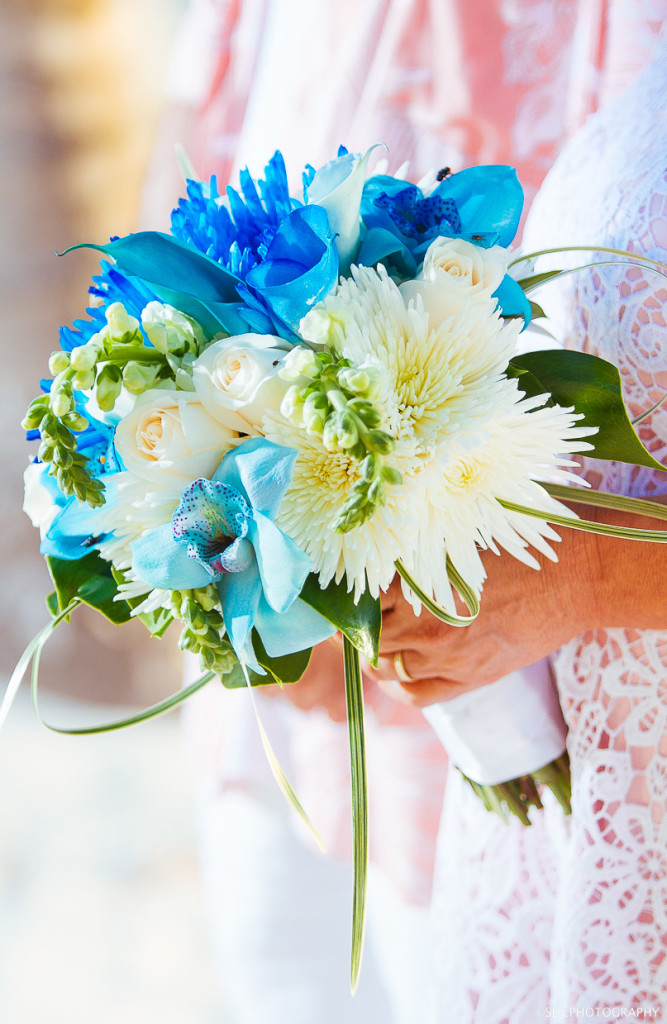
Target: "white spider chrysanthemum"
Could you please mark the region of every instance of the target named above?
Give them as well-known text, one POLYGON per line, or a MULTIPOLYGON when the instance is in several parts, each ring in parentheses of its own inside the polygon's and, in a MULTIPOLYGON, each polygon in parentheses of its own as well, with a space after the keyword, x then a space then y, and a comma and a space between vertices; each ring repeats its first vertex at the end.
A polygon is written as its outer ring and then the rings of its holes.
MULTIPOLYGON (((334 524, 360 475, 359 461, 343 452, 328 452, 319 436, 307 433, 280 416, 268 415, 263 419, 263 429, 267 439, 297 450, 298 455, 291 480, 275 521, 310 557, 324 587, 332 579, 339 581, 345 576, 350 590, 354 587, 356 598, 364 591, 367 579, 370 592, 375 595, 388 586, 394 574, 394 559, 410 555, 416 542, 415 489, 407 486, 389 488, 387 502, 370 520, 347 534, 336 532, 334 524)), ((404 462, 415 462, 407 457, 404 462)))
POLYGON ((343 281, 332 298, 319 306, 314 327, 320 332, 323 319, 329 319, 332 346, 355 366, 372 365, 382 371, 373 403, 382 416, 382 426, 398 440, 395 449, 384 461, 402 474, 403 485, 387 487, 387 503, 363 524, 342 535, 333 527, 360 476, 359 462, 345 453, 327 451, 319 436, 304 431, 276 415, 265 416, 262 426, 267 439, 296 449, 299 454, 291 484, 284 496, 277 522, 312 559, 322 585, 344 577, 357 596, 367 584, 373 595, 390 585, 396 558, 411 562, 416 552, 426 495, 425 469, 434 461, 448 461, 453 444, 461 451, 479 444, 485 437, 497 403, 496 392, 515 342, 518 326, 504 324, 488 296, 443 319, 431 316, 420 294, 407 297, 382 269, 354 268, 352 277, 343 281))
POLYGON ((100 555, 125 574, 125 581, 119 588, 119 597, 133 600, 150 594, 150 601, 134 609, 134 614, 169 606, 169 594, 165 591, 151 591, 150 587, 132 571, 132 543, 147 532, 169 521, 180 500, 183 482, 169 477, 169 486, 160 486, 142 479, 133 473, 126 471, 118 475, 114 483, 113 492, 99 514, 100 532, 105 534, 99 545, 100 555))
MULTIPOLYGON (((397 286, 382 269, 354 268, 351 277, 341 282, 335 294, 316 309, 312 327, 320 334, 327 323, 329 345, 356 366, 373 365, 382 371, 373 403, 382 416, 382 426, 397 439, 396 448, 384 461, 401 472, 403 484, 387 487, 387 501, 368 520, 347 533, 336 533, 334 524, 359 477, 359 463, 348 454, 327 451, 321 440, 273 414, 264 418, 263 429, 268 439, 298 450, 299 456, 277 520, 311 558, 323 584, 344 578, 357 596, 367 583, 372 595, 387 587, 393 577, 395 560, 400 558, 423 587, 451 609, 453 600, 446 570, 447 554, 464 579, 478 592, 485 576, 478 549, 502 547, 519 559, 537 565, 526 549, 529 544, 554 557, 548 542, 559 538, 547 524, 502 508, 502 498, 543 510, 563 510, 535 481, 539 479, 570 480, 562 454, 589 447, 579 439, 589 431, 575 426, 576 417, 561 408, 539 408, 547 398, 524 400, 515 383, 503 374, 513 353, 520 324, 504 323, 488 293, 454 305, 450 315, 446 296, 430 281, 409 282, 410 287, 397 286)), ((307 338, 310 324, 301 324, 307 338)))
POLYGON ((441 561, 445 553, 463 578, 477 593, 481 592, 485 574, 479 550, 502 548, 521 561, 536 568, 540 565, 527 549, 529 545, 555 561, 556 556, 549 542, 559 541, 559 535, 544 521, 504 508, 500 502, 505 500, 534 509, 577 518, 571 511, 549 495, 539 482, 572 483, 576 478, 570 469, 574 464, 564 454, 591 448, 582 438, 592 432, 589 428, 574 425, 579 418, 571 410, 544 405, 547 396, 525 399, 513 381, 507 380, 497 390, 496 399, 505 398, 505 409, 497 409, 489 424, 487 440, 471 450, 452 449, 450 461, 443 465, 433 463, 429 469, 416 555, 408 567, 427 591, 431 590, 440 602, 451 607, 451 595, 438 570, 433 548, 440 538, 441 561))
POLYGON ((443 316, 442 292, 432 282, 410 282, 417 287, 404 294, 381 267, 375 270, 360 267, 352 268, 352 277, 342 281, 334 296, 320 307, 317 313, 332 311, 332 339, 336 348, 357 367, 369 362, 383 369, 383 382, 374 403, 383 416, 385 428, 398 439, 413 441, 413 449, 423 453, 445 443, 463 431, 471 435, 484 428, 490 395, 515 349, 519 325, 514 322, 505 325, 495 308, 495 301, 487 297, 469 303, 461 311, 443 316))

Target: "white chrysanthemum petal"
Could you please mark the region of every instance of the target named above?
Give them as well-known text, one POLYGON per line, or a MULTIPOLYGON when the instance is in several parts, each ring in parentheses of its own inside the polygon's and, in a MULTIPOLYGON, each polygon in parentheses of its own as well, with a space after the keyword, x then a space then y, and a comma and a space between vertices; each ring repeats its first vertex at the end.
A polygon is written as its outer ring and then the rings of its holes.
MULTIPOLYGON (((132 562, 131 544, 145 533, 169 521, 180 499, 183 482, 167 476, 168 486, 160 486, 142 479, 126 470, 117 479, 114 489, 114 497, 103 506, 99 516, 100 532, 106 534, 99 547, 100 555, 121 571, 129 570, 132 562)), ((145 585, 142 594, 149 588, 145 585)))

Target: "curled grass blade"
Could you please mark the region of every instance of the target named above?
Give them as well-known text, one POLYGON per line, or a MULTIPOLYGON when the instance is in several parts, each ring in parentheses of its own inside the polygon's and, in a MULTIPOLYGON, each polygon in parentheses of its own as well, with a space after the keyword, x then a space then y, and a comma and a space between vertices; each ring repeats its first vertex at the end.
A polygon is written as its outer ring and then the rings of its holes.
POLYGON ((288 803, 295 811, 309 830, 322 852, 326 852, 324 843, 290 783, 273 749, 259 713, 252 684, 250 678, 247 667, 243 662, 239 663, 244 676, 252 704, 264 752, 277 784, 288 803))
POLYGON ((460 616, 449 612, 434 601, 417 583, 399 559, 394 563, 398 573, 420 600, 425 607, 438 619, 450 625, 459 627, 466 626, 472 623, 479 613, 480 605, 478 597, 456 570, 448 557, 447 562, 447 573, 450 581, 468 608, 470 615, 466 616, 460 616))
MULTIPOLYGON (((628 527, 615 526, 611 524, 599 523, 535 509, 501 499, 499 503, 505 509, 555 524, 578 530, 616 538, 658 543, 667 543, 667 530, 652 530, 628 527)), ((593 496, 588 492, 583 492, 587 497, 579 497, 582 493, 576 488, 558 486, 558 493, 555 489, 557 485, 545 485, 545 489, 549 491, 553 496, 594 505, 598 504, 602 507, 609 507, 655 517, 659 519, 667 519, 667 508, 657 506, 658 511, 645 511, 636 507, 636 504, 655 510, 656 506, 649 502, 642 502, 637 499, 622 498, 612 495, 604 495, 609 500, 600 502, 589 500, 593 496), (633 507, 627 506, 629 501, 633 501, 633 507)), ((593 492, 596 497, 600 497, 600 492, 593 492)))
POLYGON ((59 624, 66 619, 80 602, 74 599, 68 606, 43 628, 29 643, 20 658, 11 676, 0 707, 0 728, 4 724, 17 693, 31 663, 37 658, 38 664, 43 647, 59 624))
POLYGON ((536 259, 541 256, 561 253, 580 252, 601 252, 622 257, 632 262, 633 265, 644 265, 654 270, 662 276, 667 277, 664 263, 639 253, 635 253, 631 251, 596 245, 580 246, 565 246, 543 249, 528 253, 518 255, 510 262, 509 267, 536 259))

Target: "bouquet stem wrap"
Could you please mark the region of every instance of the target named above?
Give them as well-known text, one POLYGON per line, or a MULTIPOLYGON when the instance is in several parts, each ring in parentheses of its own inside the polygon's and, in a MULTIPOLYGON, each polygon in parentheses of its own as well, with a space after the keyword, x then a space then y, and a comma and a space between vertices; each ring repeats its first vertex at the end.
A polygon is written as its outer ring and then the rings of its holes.
POLYGON ((494 683, 424 709, 424 713, 452 760, 467 778, 482 785, 494 786, 535 772, 564 754, 567 729, 559 704, 548 661, 544 660, 510 674, 494 683))

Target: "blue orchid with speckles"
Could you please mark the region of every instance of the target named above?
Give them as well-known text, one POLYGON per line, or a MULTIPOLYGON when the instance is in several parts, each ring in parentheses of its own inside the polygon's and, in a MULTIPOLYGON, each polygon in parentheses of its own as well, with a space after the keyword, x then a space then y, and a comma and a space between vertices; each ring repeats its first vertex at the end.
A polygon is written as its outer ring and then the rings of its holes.
MULTIPOLYGON (((429 245, 438 236, 462 239, 486 248, 496 245, 508 247, 517 231, 523 206, 523 191, 513 167, 502 165, 488 165, 464 169, 456 174, 447 174, 426 197, 417 185, 386 175, 375 175, 365 183, 360 213, 366 230, 357 261, 369 267, 382 262, 407 279, 414 277, 429 245)), ((506 274, 495 295, 503 316, 523 316, 527 326, 531 317, 531 307, 522 288, 506 274)))
POLYGON ((298 597, 312 566, 310 558, 273 522, 291 478, 297 452, 260 438, 247 441, 226 455, 212 479, 198 479, 185 489, 170 522, 152 531, 133 544, 133 570, 153 588, 173 590, 196 589, 214 583, 218 588, 226 631, 239 658, 249 667, 262 673, 253 648, 251 634, 255 627, 270 658, 301 651, 327 638, 335 632, 331 624, 298 597))

